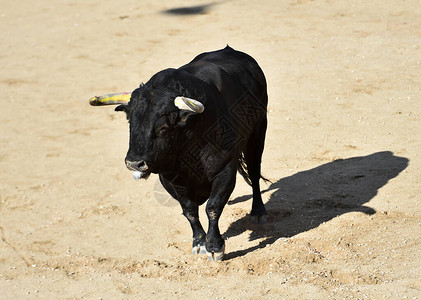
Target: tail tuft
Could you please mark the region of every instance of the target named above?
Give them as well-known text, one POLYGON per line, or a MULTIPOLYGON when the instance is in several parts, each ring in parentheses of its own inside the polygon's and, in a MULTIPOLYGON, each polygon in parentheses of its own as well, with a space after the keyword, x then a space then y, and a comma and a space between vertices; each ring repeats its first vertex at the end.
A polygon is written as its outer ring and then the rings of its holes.
POLYGON ((251 186, 252 186, 251 180, 249 175, 248 173, 247 166, 245 160, 244 154, 242 151, 240 154, 239 160, 238 171, 243 177, 246 182, 251 186))
MULTIPOLYGON (((241 174, 248 185, 252 186, 251 178, 250 177, 245 159, 244 154, 242 151, 239 158, 238 172, 241 174)), ((272 183, 271 181, 260 174, 260 178, 264 180, 267 183, 272 183)))

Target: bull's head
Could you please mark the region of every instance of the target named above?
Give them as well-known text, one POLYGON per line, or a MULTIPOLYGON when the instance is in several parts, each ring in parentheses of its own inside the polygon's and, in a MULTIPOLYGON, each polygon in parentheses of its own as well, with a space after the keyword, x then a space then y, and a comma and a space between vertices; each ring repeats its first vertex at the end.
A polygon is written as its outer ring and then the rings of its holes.
POLYGON ((177 154, 184 139, 188 138, 185 133, 189 131, 190 116, 201 114, 204 110, 204 105, 199 101, 183 96, 178 95, 173 92, 166 90, 149 88, 144 85, 142 85, 131 93, 122 93, 110 94, 98 97, 94 97, 90 99, 90 104, 94 106, 107 105, 118 105, 115 110, 125 112, 130 125, 130 136, 129 149, 126 156, 125 161, 127 168, 132 171, 135 179, 143 178, 147 179, 151 172, 156 173, 161 173, 167 171, 177 159, 177 154))

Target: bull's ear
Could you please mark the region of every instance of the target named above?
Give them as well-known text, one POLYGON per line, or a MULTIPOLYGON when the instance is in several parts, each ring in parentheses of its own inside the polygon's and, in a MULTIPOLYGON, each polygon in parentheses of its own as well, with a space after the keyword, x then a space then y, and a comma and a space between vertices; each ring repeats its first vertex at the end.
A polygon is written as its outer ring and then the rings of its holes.
POLYGON ((115 108, 115 111, 123 111, 127 113, 128 111, 128 105, 124 104, 120 105, 115 108))
POLYGON ((126 118, 129 119, 130 115, 129 113, 130 109, 129 111, 129 106, 127 104, 123 104, 118 106, 115 108, 115 111, 124 111, 126 114, 126 118))

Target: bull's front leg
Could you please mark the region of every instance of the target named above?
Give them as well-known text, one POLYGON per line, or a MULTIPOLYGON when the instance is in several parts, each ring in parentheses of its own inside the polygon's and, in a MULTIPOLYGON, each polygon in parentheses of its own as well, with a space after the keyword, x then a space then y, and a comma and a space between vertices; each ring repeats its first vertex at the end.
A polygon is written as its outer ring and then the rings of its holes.
POLYGON ((198 209, 198 205, 189 200, 181 200, 180 203, 182 207, 183 211, 183 215, 186 217, 190 224, 193 232, 193 236, 192 253, 195 254, 206 254, 205 241, 206 234, 200 222, 199 218, 198 209))
POLYGON ((183 215, 186 217, 190 224, 193 232, 192 254, 206 254, 205 241, 206 234, 201 224, 199 219, 198 208, 198 204, 192 201, 189 193, 188 192, 187 184, 180 179, 178 175, 169 176, 165 176, 160 173, 160 179, 162 184, 171 196, 179 202, 181 206, 183 211, 183 215))
POLYGON ((206 207, 206 211, 209 222, 208 231, 206 237, 206 250, 208 254, 208 258, 212 261, 217 260, 222 260, 224 255, 225 247, 225 243, 223 238, 220 233, 218 222, 224 208, 235 186, 236 179, 237 161, 233 161, 226 166, 216 177, 212 183, 212 187, 211 194, 206 207))

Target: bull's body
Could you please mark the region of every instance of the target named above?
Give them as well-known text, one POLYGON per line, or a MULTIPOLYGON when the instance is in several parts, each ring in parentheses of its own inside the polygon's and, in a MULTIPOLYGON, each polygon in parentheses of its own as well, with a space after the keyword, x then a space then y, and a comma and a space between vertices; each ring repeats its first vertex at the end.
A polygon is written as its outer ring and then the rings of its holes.
POLYGON ((218 51, 200 54, 192 62, 177 69, 167 69, 156 74, 144 85, 135 90, 128 105, 119 106, 116 110, 125 110, 130 121, 130 145, 125 162, 129 169, 140 172, 146 179, 150 173, 158 173, 162 184, 169 193, 181 204, 184 214, 190 223, 193 231, 193 253, 208 252, 211 259, 221 259, 224 251, 224 241, 219 231, 218 220, 235 186, 237 169, 252 186, 253 190, 252 221, 260 223, 265 222, 265 209, 261 199, 259 183, 261 158, 263 150, 267 123, 266 113, 267 101, 267 89, 264 74, 254 59, 246 54, 228 47, 218 51), (173 99, 180 96, 195 99, 204 105, 204 112, 198 113, 176 108, 173 99), (197 207, 207 201, 206 210, 209 221, 207 234, 200 224, 197 207))

